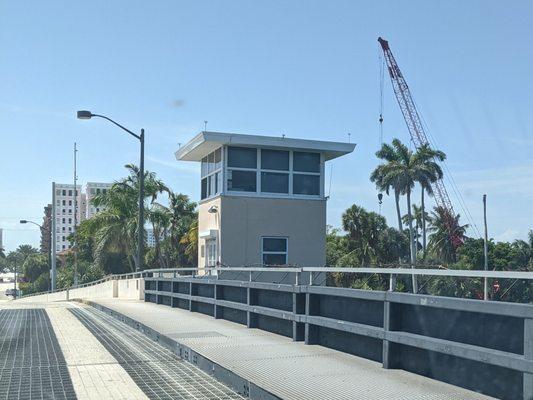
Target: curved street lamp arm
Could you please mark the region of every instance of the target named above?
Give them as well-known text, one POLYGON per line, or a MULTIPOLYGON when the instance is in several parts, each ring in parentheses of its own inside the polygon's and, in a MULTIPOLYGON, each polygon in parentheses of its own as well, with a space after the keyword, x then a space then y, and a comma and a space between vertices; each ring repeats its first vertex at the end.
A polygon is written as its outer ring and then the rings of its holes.
POLYGON ((140 136, 131 131, 113 120, 103 115, 95 114, 91 114, 91 116, 95 117, 99 117, 105 119, 119 127, 125 131, 139 140, 141 139, 140 136))
POLYGON ((25 222, 23 223, 30 223, 37 226, 42 230, 46 231, 50 233, 50 229, 46 228, 39 224, 35 222, 28 220, 24 220, 25 222))

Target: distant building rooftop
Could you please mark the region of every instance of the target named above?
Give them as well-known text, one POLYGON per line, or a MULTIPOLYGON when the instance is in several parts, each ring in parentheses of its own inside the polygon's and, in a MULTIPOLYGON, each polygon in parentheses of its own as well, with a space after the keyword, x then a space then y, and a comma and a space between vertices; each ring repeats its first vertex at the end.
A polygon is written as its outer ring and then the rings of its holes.
POLYGON ((330 160, 352 152, 356 145, 351 143, 312 140, 281 137, 229 133, 202 131, 187 143, 179 148, 175 155, 177 160, 188 161, 200 161, 207 155, 222 145, 248 146, 255 147, 264 147, 286 149, 305 150, 323 152, 325 156, 325 161, 330 160))

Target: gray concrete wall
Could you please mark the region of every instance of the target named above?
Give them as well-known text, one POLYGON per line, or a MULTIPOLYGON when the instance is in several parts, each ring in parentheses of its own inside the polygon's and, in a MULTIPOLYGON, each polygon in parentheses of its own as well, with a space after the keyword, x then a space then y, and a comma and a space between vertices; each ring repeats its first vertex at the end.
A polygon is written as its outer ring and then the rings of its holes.
POLYGON ((325 265, 326 209, 326 200, 275 199, 250 197, 239 197, 223 196, 221 203, 221 255, 223 263, 231 266, 262 265, 261 254, 261 236, 288 236, 288 260, 289 264, 301 267, 321 267, 325 265))

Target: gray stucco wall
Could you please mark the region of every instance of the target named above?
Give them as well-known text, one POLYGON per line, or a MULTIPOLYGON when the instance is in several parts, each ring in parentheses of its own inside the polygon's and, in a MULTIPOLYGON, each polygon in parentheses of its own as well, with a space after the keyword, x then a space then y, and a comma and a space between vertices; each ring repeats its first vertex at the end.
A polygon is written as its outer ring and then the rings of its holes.
POLYGON ((221 200, 220 224, 221 230, 220 240, 221 252, 221 259, 224 264, 232 266, 258 265, 262 263, 261 256, 261 236, 288 236, 288 260, 289 264, 305 267, 320 267, 325 265, 326 209, 326 200, 313 200, 223 196, 221 200))

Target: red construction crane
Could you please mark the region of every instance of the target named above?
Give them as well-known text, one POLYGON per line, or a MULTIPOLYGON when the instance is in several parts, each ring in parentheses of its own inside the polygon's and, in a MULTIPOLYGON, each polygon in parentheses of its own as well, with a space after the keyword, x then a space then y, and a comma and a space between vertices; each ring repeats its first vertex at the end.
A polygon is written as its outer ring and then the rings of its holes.
MULTIPOLYGON (((377 39, 382 48, 387 65, 394 92, 413 142, 417 148, 425 144, 429 144, 422 122, 406 81, 392 53, 387 41, 380 37, 377 39)), ((432 186, 437 205, 443 209, 446 213, 448 218, 455 218, 455 213, 450 199, 442 179, 438 179, 432 186)), ((461 245, 461 239, 456 237, 453 232, 451 220, 447 224, 450 231, 450 236, 455 246, 461 245)))

